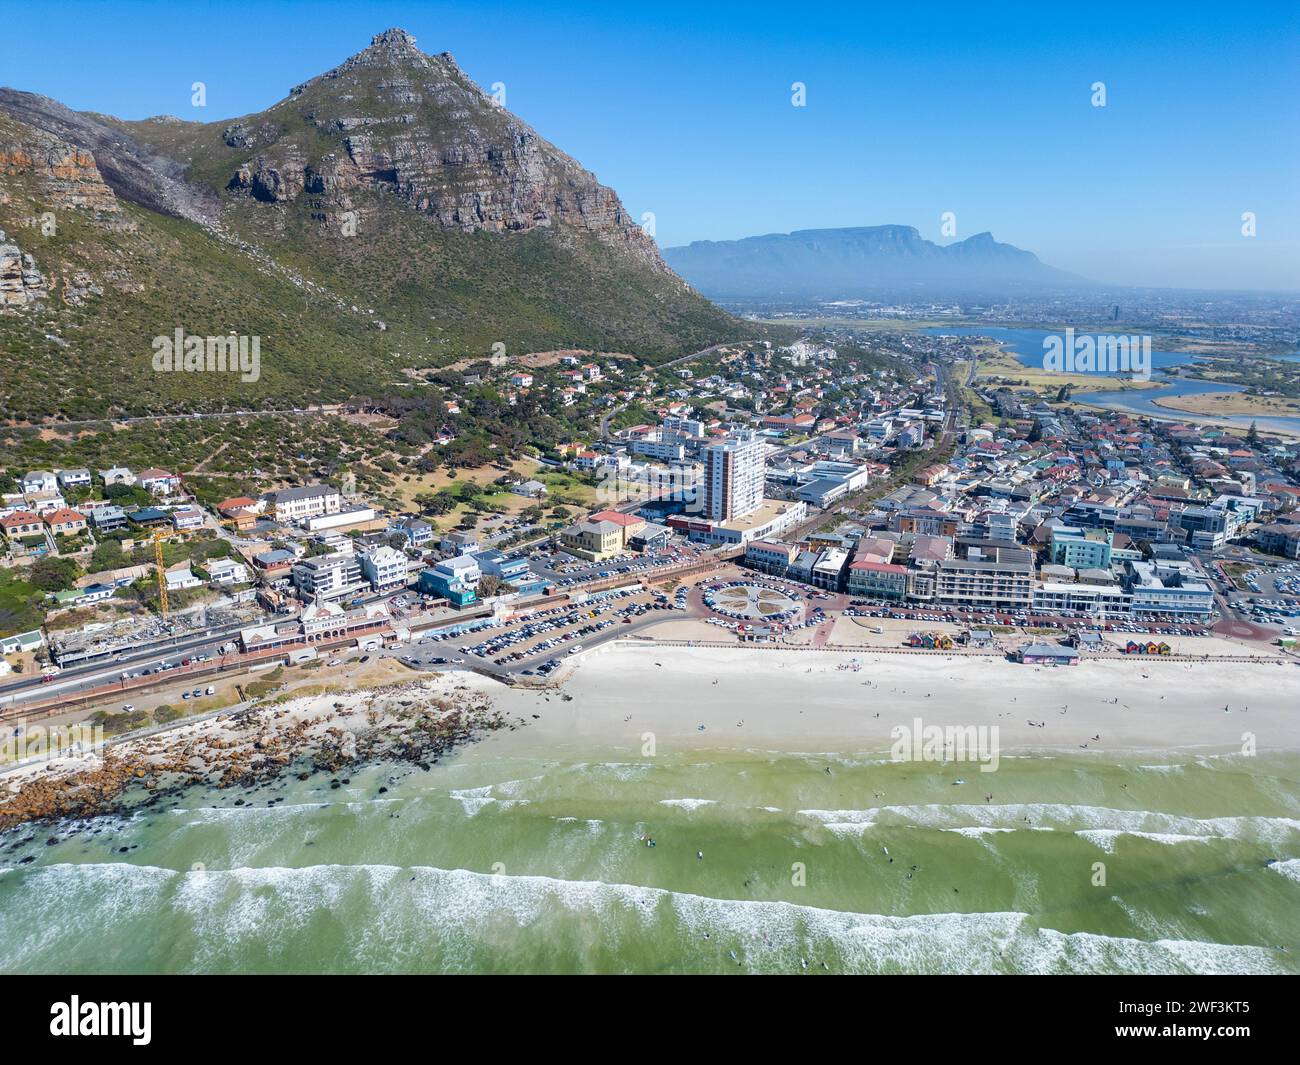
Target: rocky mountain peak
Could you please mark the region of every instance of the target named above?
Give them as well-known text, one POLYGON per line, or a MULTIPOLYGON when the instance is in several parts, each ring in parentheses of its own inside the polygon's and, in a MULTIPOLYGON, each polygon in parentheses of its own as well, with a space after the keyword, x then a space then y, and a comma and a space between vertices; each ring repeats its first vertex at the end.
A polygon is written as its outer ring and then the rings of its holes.
POLYGON ((416 38, 405 30, 398 28, 391 28, 372 37, 371 46, 383 48, 395 52, 406 52, 415 51, 416 38))

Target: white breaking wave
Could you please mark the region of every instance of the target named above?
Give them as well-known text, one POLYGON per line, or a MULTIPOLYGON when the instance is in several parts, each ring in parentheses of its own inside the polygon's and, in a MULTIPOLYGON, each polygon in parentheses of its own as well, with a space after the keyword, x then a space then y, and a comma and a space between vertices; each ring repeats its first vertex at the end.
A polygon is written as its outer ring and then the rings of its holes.
POLYGON ((680 798, 678 799, 669 799, 659 800, 659 805, 682 808, 689 811, 693 811, 701 807, 717 804, 717 800, 698 798, 680 798))
POLYGON ((1270 862, 1268 868, 1295 882, 1300 883, 1300 859, 1294 858, 1270 862))
POLYGON ((916 827, 940 829, 981 828, 1035 828, 1078 833, 1107 832, 1171 837, 1243 839, 1280 845, 1295 840, 1300 832, 1300 820, 1282 817, 1253 816, 1198 818, 1140 810, 1128 810, 1084 805, 1043 803, 1039 804, 925 804, 849 810, 803 809, 798 814, 823 824, 874 823, 880 827, 916 827))
POLYGON ((1123 836, 1141 838, 1168 845, 1190 842, 1208 842, 1221 837, 1168 833, 1159 833, 1110 829, 1076 830, 1075 835, 1088 840, 1109 853, 1114 853, 1117 839, 1123 836))
POLYGON ((539 943, 560 969, 663 968, 795 973, 802 959, 840 972, 1027 973, 1147 972, 1164 973, 1284 973, 1283 958, 1268 948, 1177 939, 1139 939, 1041 929, 1025 912, 947 913, 901 917, 848 912, 787 903, 723 899, 626 884, 387 865, 280 867, 183 873, 149 866, 60 864, 30 870, 0 909, 3 968, 13 971, 40 969, 42 958, 59 957, 62 966, 102 966, 102 939, 115 936, 146 953, 142 967, 162 971, 220 970, 247 966, 251 956, 263 970, 303 964, 311 949, 323 952, 314 964, 325 971, 456 971, 488 965, 508 967, 516 946, 536 965, 539 943), (84 921, 33 922, 30 906, 83 915, 84 921), (177 915, 189 929, 180 938, 149 935, 177 915))

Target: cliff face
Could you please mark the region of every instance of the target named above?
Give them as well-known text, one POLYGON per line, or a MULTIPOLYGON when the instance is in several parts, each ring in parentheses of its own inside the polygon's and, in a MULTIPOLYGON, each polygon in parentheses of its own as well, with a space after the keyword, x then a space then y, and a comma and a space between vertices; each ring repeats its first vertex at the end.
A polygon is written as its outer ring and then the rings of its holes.
POLYGON ((48 294, 46 283, 30 253, 24 253, 16 244, 7 242, 5 232, 0 229, 0 307, 13 307, 18 308, 37 303, 48 294))
POLYGON ((77 208, 116 214, 120 209, 115 196, 103 179, 91 153, 43 132, 28 128, 22 138, 0 131, 0 178, 31 177, 39 184, 51 208, 77 208))
MULTIPOLYGON (((71 223, 74 214, 80 222, 105 232, 132 228, 131 223, 122 221, 118 200, 103 178, 92 154, 50 133, 0 116, 0 205, 16 231, 11 235, 0 229, 0 306, 19 309, 39 303, 52 292, 58 274, 47 280, 30 248, 58 233, 60 222, 71 223)), ((102 291, 92 274, 82 269, 67 269, 63 295, 66 302, 78 304, 87 296, 102 291)))
POLYGON ((224 145, 250 154, 233 169, 227 187, 268 203, 292 202, 305 193, 321 199, 315 206, 326 219, 348 208, 347 191, 362 186, 388 189, 443 227, 465 231, 523 231, 558 225, 586 231, 658 271, 668 272, 652 239, 632 219, 613 190, 600 184, 590 172, 501 107, 462 72, 450 54, 425 55, 405 31, 393 29, 376 36, 369 47, 337 67, 292 90, 288 98, 267 111, 226 126, 221 132, 224 145))

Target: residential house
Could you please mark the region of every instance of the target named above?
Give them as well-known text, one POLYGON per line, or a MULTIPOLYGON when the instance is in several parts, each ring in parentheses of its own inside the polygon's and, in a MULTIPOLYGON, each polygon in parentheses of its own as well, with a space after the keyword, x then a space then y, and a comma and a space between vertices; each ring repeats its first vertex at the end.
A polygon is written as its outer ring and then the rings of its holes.
POLYGON ((234 559, 212 559, 204 565, 212 584, 229 585, 248 583, 249 579, 247 567, 234 559))
POLYGON ((201 528, 203 524, 203 516, 202 511, 195 507, 182 507, 172 511, 171 518, 174 528, 178 531, 188 531, 201 528))
POLYGON ((43 515, 43 519, 53 535, 74 535, 85 530, 87 526, 86 520, 83 515, 76 511, 66 508, 49 511, 43 515))
POLYGON ((137 478, 137 482, 141 487, 155 495, 167 496, 179 490, 182 480, 180 476, 161 469, 151 468, 140 472, 137 478))
POLYGON ((30 495, 37 493, 52 493, 58 490, 57 476, 53 472, 36 470, 29 472, 19 479, 19 485, 24 494, 30 495))
POLYGON ((90 470, 86 468, 56 470, 56 476, 59 487, 64 490, 80 487, 89 487, 93 481, 90 470))
POLYGON ((387 531, 388 535, 401 535, 410 546, 416 548, 423 548, 434 541, 434 529, 430 523, 416 516, 405 516, 389 525, 387 531))
POLYGON ((135 475, 129 468, 121 467, 110 467, 112 468, 98 470, 99 476, 105 486, 118 485, 133 486, 137 479, 135 475))
POLYGON ((40 516, 29 511, 19 510, 0 518, 0 526, 8 539, 21 539, 41 535, 43 531, 43 523, 40 516))
POLYGON ((89 517, 97 532, 107 533, 124 529, 128 526, 127 516, 121 507, 114 505, 98 506, 91 510, 89 517))

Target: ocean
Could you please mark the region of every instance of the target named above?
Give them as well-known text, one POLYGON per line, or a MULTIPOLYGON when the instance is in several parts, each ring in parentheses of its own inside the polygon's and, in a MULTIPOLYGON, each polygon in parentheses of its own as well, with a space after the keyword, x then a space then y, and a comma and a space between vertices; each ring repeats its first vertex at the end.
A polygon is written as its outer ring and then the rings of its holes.
POLYGON ((369 766, 332 790, 329 778, 289 779, 248 793, 194 788, 157 807, 91 822, 15 829, 0 837, 0 971, 11 973, 1132 973, 1297 973, 1300 963, 1300 755, 1154 757, 1091 755, 1003 757, 997 773, 981 774, 974 765, 894 763, 881 756, 703 749, 643 759, 500 734, 423 771, 406 765, 369 766))

